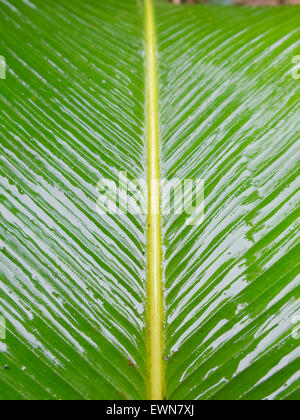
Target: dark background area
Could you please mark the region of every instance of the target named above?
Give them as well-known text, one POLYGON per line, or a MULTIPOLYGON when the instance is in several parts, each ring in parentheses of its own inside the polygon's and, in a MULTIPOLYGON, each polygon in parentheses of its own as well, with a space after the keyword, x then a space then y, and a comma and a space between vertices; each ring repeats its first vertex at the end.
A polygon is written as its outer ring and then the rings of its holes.
POLYGON ((168 0, 176 4, 187 4, 206 3, 224 5, 232 5, 234 4, 239 6, 243 5, 258 6, 270 6, 293 5, 300 5, 300 0, 168 0))

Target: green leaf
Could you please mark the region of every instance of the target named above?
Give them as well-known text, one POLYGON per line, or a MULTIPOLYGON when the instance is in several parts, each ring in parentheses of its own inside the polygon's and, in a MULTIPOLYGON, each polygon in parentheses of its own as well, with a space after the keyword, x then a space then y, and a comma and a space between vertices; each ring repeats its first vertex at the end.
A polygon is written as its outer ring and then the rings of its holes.
POLYGON ((1 110, 1 201, 0 205, 1 279, 0 312, 6 319, 7 339, 1 343, 0 366, 0 397, 39 399, 49 398, 138 399, 146 397, 146 371, 144 317, 145 287, 145 222, 136 216, 99 215, 95 209, 98 197, 97 184, 102 177, 116 180, 119 170, 126 171, 131 178, 143 177, 144 133, 143 20, 140 7, 133 1, 46 1, 1 1, 1 47, 8 66, 7 80, 1 82, 0 104, 1 110))
MULTIPOLYGON (((145 53, 144 2, 139 0, 48 0, 1 0, 0 54, 6 61, 6 80, 0 80, 1 137, 0 153, 0 399, 147 399, 149 355, 146 322, 147 292, 147 217, 134 214, 98 214, 96 205, 99 195, 97 184, 103 177, 118 182, 119 171, 127 172, 129 179, 146 178, 145 53)), ((300 270, 299 81, 292 78, 293 57, 299 55, 299 8, 245 8, 201 6, 177 6, 155 0, 158 63, 162 179, 205 179, 205 219, 200 225, 187 226, 185 214, 164 216, 163 224, 165 315, 165 377, 167 399, 300 399, 299 341, 292 332, 299 320, 300 270)))
POLYGON ((280 399, 300 397, 299 342, 292 337, 293 318, 299 309, 300 286, 300 247, 299 224, 300 207, 299 140, 299 102, 300 84, 291 77, 292 59, 299 51, 299 9, 199 8, 175 8, 161 4, 157 10, 160 75, 162 161, 165 178, 203 178, 205 182, 205 220, 200 226, 187 227, 183 215, 166 217, 164 228, 166 300, 167 397, 171 399, 280 399))

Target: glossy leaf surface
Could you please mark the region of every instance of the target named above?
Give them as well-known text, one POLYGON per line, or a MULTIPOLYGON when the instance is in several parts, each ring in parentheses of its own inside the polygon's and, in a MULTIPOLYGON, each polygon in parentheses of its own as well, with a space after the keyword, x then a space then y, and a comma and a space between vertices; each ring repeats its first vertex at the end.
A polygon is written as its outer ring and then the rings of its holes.
POLYGON ((97 184, 102 177, 117 180, 119 170, 127 171, 132 178, 143 176, 144 137, 143 18, 135 1, 33 1, 1 1, 1 48, 7 60, 7 80, 1 81, 0 94, 1 120, 1 201, 0 205, 1 279, 0 311, 7 321, 7 339, 1 343, 0 398, 85 398, 102 399, 145 398, 145 370, 144 303, 145 297, 144 222, 133 216, 101 216, 96 212, 97 184))
POLYGON ((200 226, 186 227, 186 217, 173 215, 165 219, 164 229, 166 292, 167 313, 166 318, 167 397, 173 399, 228 399, 299 398, 300 362, 299 342, 291 335, 299 308, 300 286, 300 237, 299 233, 300 197, 299 97, 300 83, 291 76, 292 60, 299 50, 299 9, 284 9, 194 8, 160 5, 157 12, 160 65, 162 157, 165 178, 204 178, 206 217, 200 226))
MULTIPOLYGON (((146 294, 146 221, 138 215, 99 215, 96 210, 98 181, 103 177, 118 181, 118 171, 127 171, 129 178, 145 178, 145 38, 143 1, 127 0, 48 0, 0 0, 0 54, 7 59, 7 79, 0 81, 1 132, 0 153, 0 313, 6 320, 6 340, 0 340, 0 399, 143 399, 147 397, 147 346, 145 322, 146 294)), ((300 258, 299 216, 300 212, 299 129, 300 81, 291 77, 292 58, 300 53, 299 12, 297 8, 260 9, 176 6, 157 0, 155 4, 159 80, 162 178, 204 178, 206 215, 201 226, 185 226, 186 215, 164 217, 163 229, 165 292, 166 395, 168 399, 300 399, 299 342, 292 335, 300 298, 300 258)))

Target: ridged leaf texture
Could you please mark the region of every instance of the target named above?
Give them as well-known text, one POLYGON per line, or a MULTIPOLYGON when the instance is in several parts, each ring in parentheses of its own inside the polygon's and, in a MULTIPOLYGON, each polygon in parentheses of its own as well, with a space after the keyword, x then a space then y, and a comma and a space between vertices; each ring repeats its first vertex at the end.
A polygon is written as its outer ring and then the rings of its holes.
MULTIPOLYGON (((6 321, 6 338, 0 341, 0 399, 146 399, 148 385, 147 316, 147 219, 136 214, 100 216, 96 208, 98 182, 102 177, 117 180, 119 171, 127 171, 128 178, 146 178, 145 53, 144 2, 139 0, 58 0, 0 0, 0 54, 6 58, 7 78, 0 81, 1 134, 0 153, 0 314, 6 321)), ((164 216, 162 229, 165 306, 165 394, 168 399, 300 399, 299 341, 292 332, 299 315, 300 281, 300 218, 299 129, 300 81, 291 78, 292 58, 300 54, 299 8, 246 8, 199 6, 176 6, 157 0, 155 4, 159 88, 161 176, 167 179, 205 179, 205 219, 199 226, 187 226, 185 215, 164 216)))

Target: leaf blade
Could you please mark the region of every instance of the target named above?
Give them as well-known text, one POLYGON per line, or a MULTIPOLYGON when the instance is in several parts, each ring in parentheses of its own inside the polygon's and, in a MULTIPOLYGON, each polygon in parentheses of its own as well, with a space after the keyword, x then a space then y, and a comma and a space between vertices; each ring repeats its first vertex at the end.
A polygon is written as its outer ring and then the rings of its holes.
POLYGON ((143 308, 145 299, 144 220, 134 216, 117 217, 113 215, 103 217, 96 212, 97 183, 102 177, 117 180, 119 170, 126 170, 132 178, 143 177, 144 132, 144 96, 142 26, 141 12, 134 1, 124 3, 118 0, 109 4, 94 2, 11 2, 3 4, 3 42, 8 64, 8 76, 1 87, 0 99, 5 118, 0 120, 5 139, 1 143, 1 194, 4 199, 1 204, 1 273, 1 313, 6 318, 8 332, 0 362, 10 367, 3 374, 4 385, 1 389, 1 396, 18 394, 27 399, 117 399, 145 397, 145 333, 143 308))
POLYGON ((169 399, 198 399, 285 398, 299 388, 299 373, 296 360, 299 356, 299 344, 291 337, 292 319, 299 309, 299 224, 299 171, 297 166, 299 138, 297 110, 299 106, 299 87, 290 75, 292 57, 297 53, 299 31, 296 22, 299 18, 297 9, 248 9, 203 7, 191 8, 178 8, 157 2, 157 18, 159 23, 158 46, 160 61, 161 121, 164 178, 204 178, 206 183, 206 218, 201 226, 189 227, 185 225, 186 217, 173 215, 165 218, 164 229, 166 292, 166 311, 167 395, 169 399))

